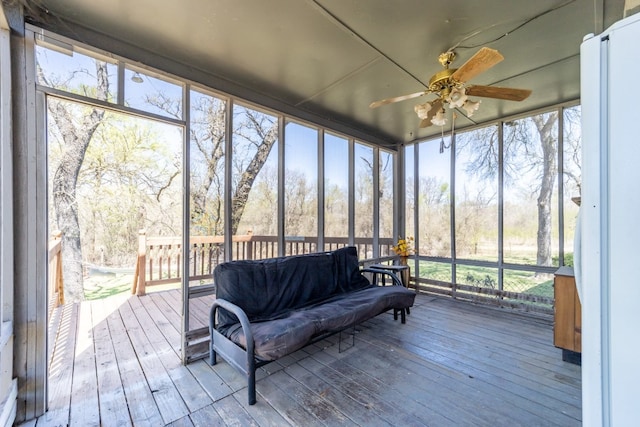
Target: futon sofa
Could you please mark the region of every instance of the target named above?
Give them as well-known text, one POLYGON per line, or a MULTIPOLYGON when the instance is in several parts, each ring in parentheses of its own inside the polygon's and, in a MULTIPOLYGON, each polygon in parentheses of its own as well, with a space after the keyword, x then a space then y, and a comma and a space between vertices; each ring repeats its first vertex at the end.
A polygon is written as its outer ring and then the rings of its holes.
POLYGON ((214 269, 214 282, 216 286, 216 299, 210 311, 210 364, 215 365, 218 354, 248 378, 248 404, 256 403, 255 374, 257 368, 296 351, 309 344, 356 325, 389 310, 394 310, 394 319, 400 313, 402 323, 405 322, 406 310, 414 304, 415 292, 405 288, 396 275, 387 271, 372 269, 360 269, 356 248, 346 247, 336 251, 258 260, 242 260, 223 263, 214 269), (391 276, 391 286, 383 286, 387 281, 377 280, 378 274, 391 276), (372 274, 373 284, 364 276, 365 271, 372 274))

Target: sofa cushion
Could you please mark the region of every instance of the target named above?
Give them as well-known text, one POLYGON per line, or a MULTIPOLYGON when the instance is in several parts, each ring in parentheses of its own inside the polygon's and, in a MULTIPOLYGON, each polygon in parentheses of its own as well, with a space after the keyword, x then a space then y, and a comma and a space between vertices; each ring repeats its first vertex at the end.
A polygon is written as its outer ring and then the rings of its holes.
MULTIPOLYGON (((241 260, 219 264, 214 271, 214 282, 216 286, 216 297, 226 300, 242 308, 251 322, 268 320, 281 317, 292 310, 296 310, 307 305, 323 301, 337 294, 364 288, 369 286, 369 282, 359 271, 357 252, 354 247, 347 247, 332 252, 309 254, 259 260, 241 260)), ((218 313, 218 329, 223 333, 232 325, 238 322, 236 317, 222 309, 218 313)))
MULTIPOLYGON (((415 298, 415 292, 400 286, 370 286, 364 289, 337 295, 321 303, 313 304, 295 311, 291 311, 278 318, 250 324, 254 339, 254 351, 257 358, 266 361, 272 361, 291 353, 303 347, 315 337, 325 333, 330 333, 339 331, 367 320, 387 310, 394 308, 407 308, 412 306, 415 298)), ((235 343, 246 349, 246 338, 238 323, 227 328, 226 336, 235 343)))

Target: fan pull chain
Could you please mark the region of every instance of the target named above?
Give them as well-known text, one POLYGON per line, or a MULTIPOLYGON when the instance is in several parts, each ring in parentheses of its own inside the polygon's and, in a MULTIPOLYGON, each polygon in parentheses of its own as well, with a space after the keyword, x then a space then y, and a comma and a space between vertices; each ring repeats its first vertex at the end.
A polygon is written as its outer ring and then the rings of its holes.
MULTIPOLYGON (((444 138, 444 126, 441 126, 441 139, 439 152, 440 154, 444 153, 444 150, 450 148, 451 146, 451 142, 449 145, 445 145, 444 138)), ((451 137, 453 140, 453 136, 455 131, 455 119, 458 117, 454 111, 452 115, 452 120, 451 137)))

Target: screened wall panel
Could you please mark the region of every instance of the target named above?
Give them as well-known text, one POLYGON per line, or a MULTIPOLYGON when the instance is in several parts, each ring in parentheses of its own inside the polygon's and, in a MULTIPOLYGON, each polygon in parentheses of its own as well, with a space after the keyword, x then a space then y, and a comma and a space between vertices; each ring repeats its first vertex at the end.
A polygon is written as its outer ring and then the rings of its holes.
POLYGON ((44 86, 112 103, 116 103, 118 99, 117 68, 115 61, 107 61, 103 58, 98 59, 94 56, 75 51, 64 52, 47 48, 45 44, 37 44, 35 48, 37 66, 41 70, 36 75, 37 83, 44 86))
POLYGON ((233 259, 258 259, 278 256, 277 226, 278 198, 278 117, 251 108, 236 104, 233 109, 232 159, 231 214, 231 229, 234 236, 232 243, 233 259))
POLYGON ((394 255, 393 251, 390 249, 390 245, 395 242, 393 234, 394 224, 394 174, 393 165, 394 159, 392 153, 380 149, 379 157, 379 233, 380 242, 379 253, 380 256, 394 255))
POLYGON ((133 70, 126 67, 124 75, 124 86, 125 90, 124 105, 130 107, 150 113, 171 118, 179 119, 183 119, 183 84, 153 75, 147 72, 133 70))
POLYGON ((423 256, 444 257, 451 257, 450 184, 450 152, 439 153, 440 140, 431 140, 420 143, 418 147, 419 153, 419 168, 417 172, 419 177, 418 188, 418 205, 419 215, 418 224, 419 242, 418 253, 423 256))
POLYGON ((563 175, 562 173, 563 185, 564 249, 564 265, 573 266, 574 238, 581 194, 581 151, 582 147, 581 140, 580 106, 567 108, 563 112, 563 175))
POLYGON ((480 260, 498 262, 498 210, 499 204, 498 185, 499 163, 499 139, 497 125, 457 134, 455 146, 456 151, 455 212, 455 220, 456 258, 480 260))
POLYGON ((373 148, 356 142, 354 150, 355 154, 354 168, 355 184, 355 228, 354 233, 358 250, 359 257, 367 259, 373 257, 373 196, 373 148))
POLYGON ((290 122, 285 125, 285 190, 284 199, 285 205, 284 220, 285 242, 286 246, 285 255, 304 253, 317 252, 318 188, 318 130, 294 122, 290 122))
POLYGON ((404 212, 405 224, 405 229, 400 231, 403 237, 415 237, 415 214, 416 210, 415 179, 415 145, 404 146, 404 186, 405 208, 404 212))
POLYGON ((324 215, 325 245, 324 250, 331 250, 347 245, 349 233, 349 161, 349 147, 347 139, 327 133, 324 134, 324 215))
POLYGON ((504 131, 504 263, 550 266, 558 265, 557 157, 558 138, 557 131, 558 112, 551 112, 505 123, 504 131))
POLYGON ((190 160, 190 179, 189 216, 191 248, 190 277, 190 285, 211 283, 211 275, 216 265, 224 260, 224 235, 225 225, 224 216, 225 164, 227 159, 225 146, 226 134, 226 101, 197 90, 190 90, 190 131, 189 138, 190 160))

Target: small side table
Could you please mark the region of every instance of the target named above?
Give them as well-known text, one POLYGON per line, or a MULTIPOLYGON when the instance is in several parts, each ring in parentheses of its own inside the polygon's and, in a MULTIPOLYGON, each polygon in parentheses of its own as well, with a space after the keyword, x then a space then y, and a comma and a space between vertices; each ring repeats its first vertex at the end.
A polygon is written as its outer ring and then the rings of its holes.
POLYGON ((408 265, 397 265, 377 264, 373 264, 368 267, 378 269, 389 271, 394 273, 401 279, 402 283, 406 288, 410 288, 410 269, 408 265))
MULTIPOLYGON (((403 285, 407 288, 409 288, 410 273, 410 269, 408 265, 396 265, 378 264, 374 264, 369 266, 369 268, 387 271, 391 272, 397 275, 400 279, 403 285)), ((410 314, 410 310, 408 307, 406 310, 406 315, 410 314)), ((382 276, 383 283, 385 283, 386 277, 382 276)), ((398 314, 394 313, 394 317, 398 314)))

